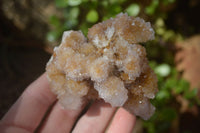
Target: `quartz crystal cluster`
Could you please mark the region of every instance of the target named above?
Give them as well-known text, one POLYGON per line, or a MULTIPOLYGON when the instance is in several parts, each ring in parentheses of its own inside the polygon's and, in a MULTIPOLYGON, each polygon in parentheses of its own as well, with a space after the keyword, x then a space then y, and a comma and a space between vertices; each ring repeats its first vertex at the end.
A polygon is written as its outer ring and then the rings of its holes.
POLYGON ((154 32, 149 22, 145 22, 143 19, 130 17, 126 14, 120 13, 116 17, 95 25, 89 29, 87 39, 81 31, 68 31, 64 32, 61 43, 59 47, 55 47, 54 52, 46 67, 47 74, 52 90, 57 96, 64 108, 71 109, 77 109, 86 101, 92 99, 102 99, 106 102, 111 104, 114 107, 123 107, 130 112, 143 118, 144 119, 148 119, 154 113, 155 107, 150 103, 150 99, 154 98, 157 91, 157 80, 156 76, 148 64, 145 48, 138 44, 146 41, 154 39, 154 32))

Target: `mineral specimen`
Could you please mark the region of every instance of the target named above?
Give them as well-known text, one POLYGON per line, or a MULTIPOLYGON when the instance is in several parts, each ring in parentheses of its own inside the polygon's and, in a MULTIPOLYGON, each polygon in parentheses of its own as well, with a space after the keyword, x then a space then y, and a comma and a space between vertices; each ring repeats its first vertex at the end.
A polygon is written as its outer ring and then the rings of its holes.
POLYGON ((78 109, 86 100, 95 99, 104 99, 105 102, 109 103, 114 107, 119 107, 124 106, 128 111, 145 119, 149 119, 154 112, 155 108, 150 102, 149 100, 154 98, 157 91, 157 80, 156 76, 152 70, 148 65, 145 48, 138 44, 139 43, 154 39, 154 32, 149 22, 145 22, 143 19, 130 17, 126 14, 120 13, 116 17, 95 25, 89 29, 88 36, 88 40, 81 31, 66 31, 63 35, 62 41, 59 47, 55 47, 54 52, 46 67, 47 74, 52 90, 57 96, 64 108, 71 109, 78 109))

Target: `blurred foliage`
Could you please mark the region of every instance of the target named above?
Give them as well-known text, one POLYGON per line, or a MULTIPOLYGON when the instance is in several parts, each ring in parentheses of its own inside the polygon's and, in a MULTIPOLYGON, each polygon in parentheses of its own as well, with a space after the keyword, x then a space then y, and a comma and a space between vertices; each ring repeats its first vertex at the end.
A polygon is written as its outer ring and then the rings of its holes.
POLYGON ((157 106, 156 107, 156 111, 154 115, 152 116, 150 120, 146 121, 144 121, 144 126, 146 129, 148 133, 156 133, 171 132, 169 131, 174 121, 178 120, 180 114, 181 102, 180 104, 178 100, 177 102, 177 97, 181 97, 183 101, 187 101, 189 103, 188 108, 190 108, 195 105, 200 103, 200 102, 197 96, 197 88, 190 89, 189 83, 185 80, 181 78, 179 73, 177 72, 176 68, 167 64, 158 64, 154 61, 150 61, 150 65, 154 70, 157 75, 158 79, 158 85, 159 91, 156 96, 152 101, 153 105, 157 106))
POLYGON ((169 6, 175 2, 175 0, 153 0, 148 2, 136 1, 137 2, 126 0, 103 0, 99 1, 97 0, 55 0, 55 4, 57 8, 62 9, 63 13, 62 15, 57 16, 53 15, 50 19, 49 21, 53 28, 51 30, 47 35, 47 40, 50 42, 54 42, 60 39, 62 35, 63 31, 72 29, 75 30, 82 30, 82 32, 86 35, 89 27, 96 23, 110 18, 111 17, 115 17, 118 13, 122 12, 126 12, 129 14, 128 15, 136 17, 137 16, 143 16, 148 17, 145 19, 149 20, 154 23, 157 35, 162 37, 162 39, 167 40, 181 39, 181 37, 172 30, 168 30, 166 27, 164 22, 167 17, 167 12, 161 10, 160 6, 169 6))
POLYGON ((177 101, 177 97, 181 97, 182 99, 186 101, 190 104, 188 108, 194 105, 200 104, 197 98, 197 89, 191 89, 189 83, 183 79, 182 80, 181 74, 177 72, 174 62, 174 57, 175 51, 174 47, 175 42, 183 39, 183 36, 179 33, 173 30, 168 28, 165 22, 168 17, 168 12, 173 9, 173 5, 176 4, 176 0, 155 0, 148 1, 111 0, 100 0, 102 1, 94 0, 55 0, 56 8, 62 9, 63 13, 61 16, 57 16, 53 15, 49 20, 50 23, 53 27, 47 35, 47 39, 50 43, 57 41, 61 38, 63 31, 68 30, 81 30, 86 35, 88 30, 92 25, 96 23, 110 18, 121 12, 127 12, 131 16, 137 17, 138 16, 142 17, 146 20, 150 21, 155 30, 156 39, 144 45, 146 48, 148 57, 151 61, 150 62, 151 67, 155 70, 158 78, 158 83, 159 91, 156 96, 152 101, 152 102, 157 108, 155 113, 150 120, 144 122, 144 127, 146 132, 151 133, 170 132, 172 129, 172 124, 177 121, 180 115, 180 111, 181 103, 177 101))

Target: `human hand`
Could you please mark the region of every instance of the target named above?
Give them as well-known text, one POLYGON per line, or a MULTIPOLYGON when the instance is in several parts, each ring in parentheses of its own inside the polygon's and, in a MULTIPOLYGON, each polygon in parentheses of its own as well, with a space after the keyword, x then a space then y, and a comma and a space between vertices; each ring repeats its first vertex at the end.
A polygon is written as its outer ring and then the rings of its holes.
POLYGON ((46 78, 46 74, 44 74, 40 77, 30 85, 26 89, 16 102, 2 119, 0 125, 0 133, 30 133, 34 132, 49 133, 67 133, 71 131, 71 129, 73 133, 100 133, 104 132, 113 133, 127 133, 132 132, 133 128, 135 124, 136 117, 126 111, 122 108, 117 109, 112 107, 108 104, 100 100, 93 103, 89 108, 86 113, 82 115, 79 120, 78 118, 80 114, 84 109, 85 105, 77 110, 67 110, 62 108, 60 104, 56 100, 56 96, 50 91, 48 82, 46 78))

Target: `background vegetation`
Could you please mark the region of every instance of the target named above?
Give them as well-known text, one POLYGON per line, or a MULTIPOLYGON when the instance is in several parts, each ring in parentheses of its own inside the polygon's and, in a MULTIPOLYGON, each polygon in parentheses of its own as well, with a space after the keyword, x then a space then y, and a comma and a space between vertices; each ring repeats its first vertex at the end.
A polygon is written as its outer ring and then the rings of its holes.
POLYGON ((0 112, 1 116, 6 112, 9 107, 18 97, 26 86, 42 73, 45 69, 45 64, 49 58, 50 54, 44 53, 44 49, 48 50, 59 44, 63 31, 68 30, 82 30, 85 35, 90 27, 96 23, 106 20, 121 12, 127 12, 129 16, 140 17, 151 23, 155 31, 155 40, 143 44, 146 48, 150 66, 154 69, 158 78, 159 91, 152 102, 157 108, 155 113, 150 120, 139 122, 140 132, 153 133, 174 133, 178 132, 185 133, 198 133, 200 120, 199 96, 200 82, 200 34, 200 19, 199 15, 200 11, 200 0, 54 0, 52 4, 47 6, 49 8, 43 8, 50 0, 46 0, 38 2, 38 0, 2 0, 0 3, 0 18, 0 86, 3 88, 0 94, 1 101, 0 106, 0 112))

